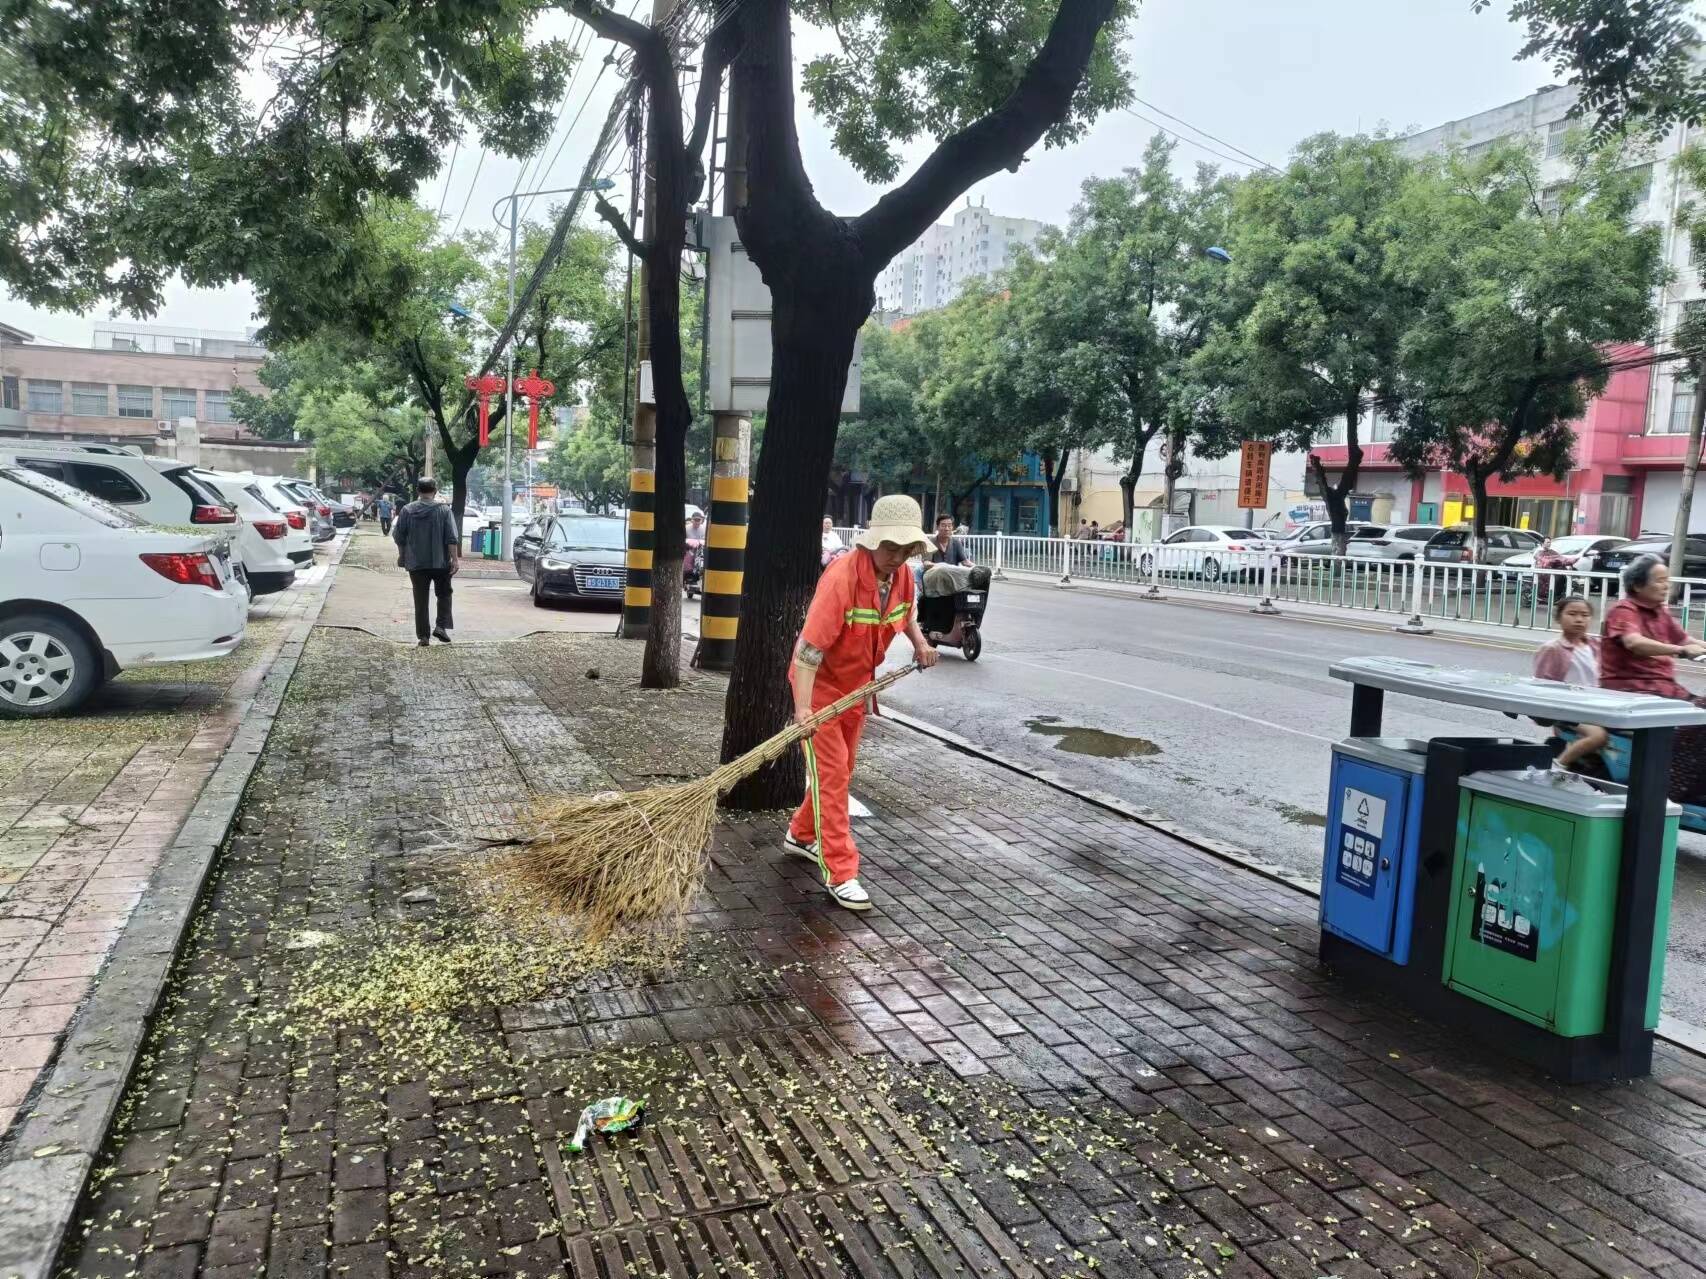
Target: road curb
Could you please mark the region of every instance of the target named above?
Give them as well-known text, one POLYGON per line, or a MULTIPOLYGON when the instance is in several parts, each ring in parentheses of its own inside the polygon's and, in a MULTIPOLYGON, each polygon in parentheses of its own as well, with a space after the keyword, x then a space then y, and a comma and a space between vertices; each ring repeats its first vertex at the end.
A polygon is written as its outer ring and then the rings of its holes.
POLYGON ((126 923, 88 999, 79 1012, 29 1114, 12 1137, 8 1161, 0 1166, 0 1275, 8 1279, 49 1279, 137 1060, 218 851, 229 832, 302 653, 336 577, 335 570, 349 544, 347 537, 328 557, 326 575, 310 589, 318 596, 290 628, 242 714, 237 730, 151 878, 146 893, 126 923))
MULTIPOLYGON (((1202 836, 1158 813, 1106 793, 1080 787, 1057 774, 1012 760, 952 731, 885 706, 879 717, 939 741, 954 749, 1046 785, 1052 789, 1165 834, 1208 855, 1316 900, 1320 898, 1319 882, 1262 859, 1238 847, 1202 836)), ((1692 1054, 1706 1057, 1706 1030, 1661 1014, 1655 1037, 1692 1054)))

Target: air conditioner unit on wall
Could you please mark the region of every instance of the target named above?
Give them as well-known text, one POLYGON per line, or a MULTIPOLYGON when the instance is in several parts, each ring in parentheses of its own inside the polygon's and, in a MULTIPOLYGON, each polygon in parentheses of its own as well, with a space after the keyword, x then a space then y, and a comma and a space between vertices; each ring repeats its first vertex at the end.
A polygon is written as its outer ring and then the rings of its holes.
POLYGON ((175 433, 175 426, 173 420, 157 420, 157 432, 162 435, 170 435, 175 433))

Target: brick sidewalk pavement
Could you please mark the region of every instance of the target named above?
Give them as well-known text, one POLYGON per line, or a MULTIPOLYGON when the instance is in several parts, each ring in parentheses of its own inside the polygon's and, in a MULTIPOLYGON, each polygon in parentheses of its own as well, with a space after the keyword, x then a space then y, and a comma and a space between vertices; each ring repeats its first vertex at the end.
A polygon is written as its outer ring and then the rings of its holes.
POLYGON ((229 656, 209 662, 156 664, 127 670, 96 692, 78 713, 61 719, 0 721, 0 1138, 52 1057, 158 864, 227 748, 247 702, 275 659, 289 627, 309 605, 311 591, 304 587, 265 597, 251 607, 244 642, 229 656))
POLYGON ((636 647, 588 635, 418 651, 346 631, 319 631, 308 647, 209 897, 96 1182, 69 1272, 89 1276, 347 1276, 731 1274, 1301 1276, 1701 1276, 1706 1247, 1706 1074, 1698 1061, 1661 1047, 1652 1081, 1565 1089, 1396 1011, 1345 995, 1314 963, 1313 903, 1165 837, 887 724, 872 728, 857 791, 876 815, 858 825, 877 911, 857 917, 830 906, 804 866, 778 856, 779 816, 732 820, 719 831, 708 894, 681 955, 633 953, 589 971, 584 951, 482 878, 487 859, 447 849, 447 833, 506 829, 529 790, 639 784, 703 771, 714 753, 722 686, 701 678, 674 695, 635 690, 636 647), (577 1156, 561 1150, 581 1105, 616 1091, 648 1098, 648 1124, 577 1156))

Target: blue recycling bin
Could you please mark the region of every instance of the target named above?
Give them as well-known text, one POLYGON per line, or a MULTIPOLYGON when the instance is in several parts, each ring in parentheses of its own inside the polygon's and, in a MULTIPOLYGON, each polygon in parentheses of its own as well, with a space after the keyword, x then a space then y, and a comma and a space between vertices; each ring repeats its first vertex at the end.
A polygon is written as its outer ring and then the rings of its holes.
POLYGON ((487 531, 486 527, 482 525, 476 525, 472 530, 470 536, 470 556, 476 556, 484 554, 487 531))
POLYGON ((1320 927, 1401 965, 1408 963, 1417 883, 1426 743, 1404 738, 1346 738, 1333 746, 1320 905, 1320 927))

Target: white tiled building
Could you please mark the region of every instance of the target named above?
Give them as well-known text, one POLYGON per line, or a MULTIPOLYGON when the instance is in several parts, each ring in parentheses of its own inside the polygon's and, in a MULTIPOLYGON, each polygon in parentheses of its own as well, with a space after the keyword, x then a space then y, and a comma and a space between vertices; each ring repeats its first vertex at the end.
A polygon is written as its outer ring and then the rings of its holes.
POLYGON ((957 296, 966 280, 977 277, 991 277, 1011 263, 1014 246, 1033 244, 1046 225, 1040 221, 991 214, 984 205, 967 205, 956 212, 952 222, 933 226, 917 241, 895 258, 877 279, 878 309, 885 313, 915 314, 945 306, 957 296))

